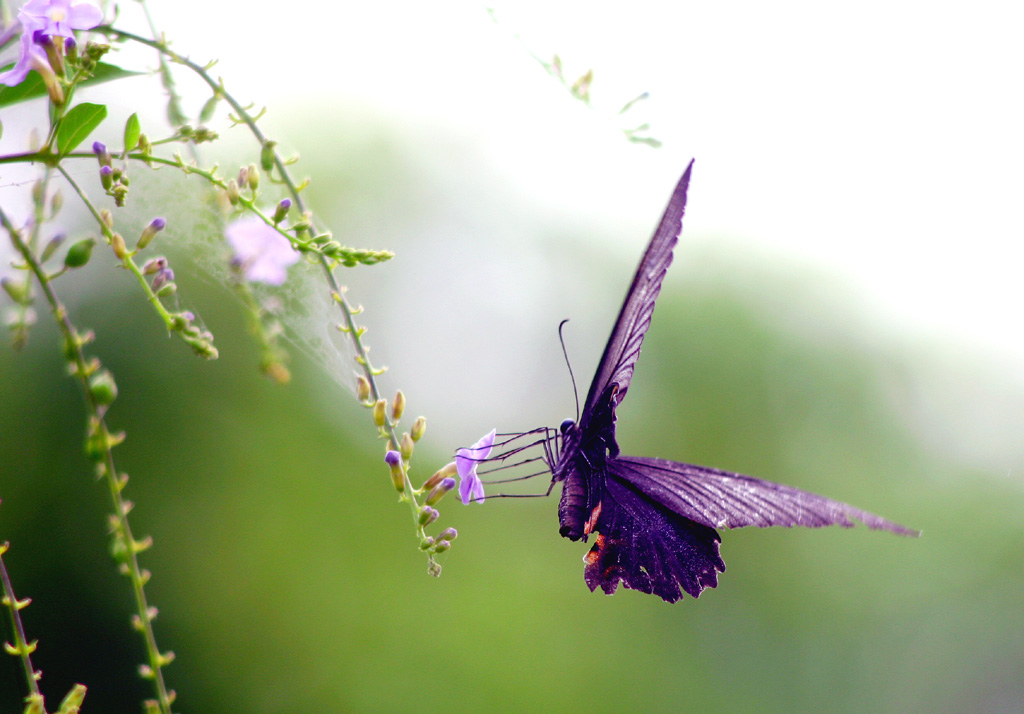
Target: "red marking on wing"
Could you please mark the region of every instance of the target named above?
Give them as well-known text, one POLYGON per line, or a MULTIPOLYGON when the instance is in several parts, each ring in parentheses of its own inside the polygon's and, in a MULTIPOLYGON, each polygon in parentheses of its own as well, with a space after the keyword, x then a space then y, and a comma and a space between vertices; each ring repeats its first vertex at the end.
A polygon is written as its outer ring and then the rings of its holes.
POLYGON ((584 557, 584 561, 587 566, 593 566, 600 560, 602 552, 606 546, 606 540, 604 535, 598 534, 595 539, 595 542, 591 549, 584 557))
POLYGON ((593 509, 589 518, 585 524, 583 531, 585 535, 590 534, 594 529, 600 516, 602 507, 602 503, 599 501, 595 508, 593 509))

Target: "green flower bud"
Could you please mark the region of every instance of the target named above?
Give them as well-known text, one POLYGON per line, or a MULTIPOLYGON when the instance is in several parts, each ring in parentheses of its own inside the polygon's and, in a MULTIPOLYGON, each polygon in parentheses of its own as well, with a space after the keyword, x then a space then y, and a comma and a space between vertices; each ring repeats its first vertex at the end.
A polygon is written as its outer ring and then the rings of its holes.
POLYGON ((78 714, 85 697, 87 689, 83 684, 75 684, 62 701, 57 714, 78 714))
POLYGON ((152 258, 145 263, 142 268, 142 272, 147 275, 155 274, 168 266, 168 262, 166 258, 161 256, 161 257, 152 258))
POLYGON ((118 392, 116 384, 112 375, 109 371, 104 369, 91 377, 89 381, 89 386, 90 392, 97 403, 106 406, 110 404, 116 399, 118 392))
POLYGON ((159 217, 153 219, 143 230, 137 244, 137 251, 145 248, 151 241, 166 225, 166 220, 159 217))
POLYGON ((123 261, 127 254, 126 244, 122 236, 118 233, 114 233, 111 237, 110 241, 111 247, 115 255, 118 259, 123 261))
POLYGON ((446 551, 451 548, 451 543, 446 540, 437 540, 432 551, 436 553, 441 553, 446 551))
POLYGON ((419 548, 425 551, 431 549, 435 543, 434 538, 427 536, 420 541, 419 548))
POLYGON ((63 205, 63 196, 62 192, 58 190, 54 194, 51 200, 51 216, 56 216, 60 211, 63 205))
POLYGON ((371 386, 368 379, 363 375, 359 375, 357 379, 357 400, 362 403, 368 402, 371 394, 371 386))
POLYGON ((104 208, 100 212, 101 220, 106 227, 112 229, 114 224, 114 220, 112 215, 109 210, 104 208))
POLYGON ((392 406, 392 419, 397 422, 403 415, 406 402, 404 394, 400 389, 396 394, 392 406))
POLYGON ((408 461, 410 460, 413 453, 414 445, 413 441, 409 433, 404 433, 400 442, 400 453, 402 454, 403 460, 408 461))
POLYGON ((414 442, 418 442, 424 435, 426 427, 426 420, 424 416, 418 416, 414 423, 411 432, 411 437, 414 442))
POLYGON ((429 506, 422 506, 418 513, 418 521, 420 525, 425 526, 435 521, 439 516, 439 512, 435 509, 429 506))
POLYGON ((260 162, 264 171, 270 172, 274 166, 275 160, 275 148, 278 142, 272 141, 266 141, 261 149, 260 162))
POLYGON ((250 164, 247 168, 247 184, 250 189, 254 191, 258 188, 260 177, 259 171, 255 164, 250 164))
POLYGON ((94 238, 88 238, 72 245, 69 249, 65 257, 64 263, 66 267, 71 269, 81 267, 87 264, 91 256, 92 249, 96 242, 94 238))
POLYGON ((456 528, 449 527, 444 530, 437 536, 437 540, 439 541, 443 540, 450 541, 454 540, 458 534, 456 528))
POLYGON ((4 277, 0 279, 0 285, 8 294, 15 303, 19 304, 23 304, 27 296, 28 290, 28 283, 13 280, 8 277, 4 277))
POLYGON ((43 262, 47 261, 62 244, 66 240, 66 235, 61 232, 50 239, 45 246, 41 255, 40 261, 43 262))
POLYGON ((238 185, 234 178, 228 181, 226 190, 227 196, 232 205, 236 205, 239 201, 240 195, 238 185))
POLYGON ((434 505, 449 491, 455 487, 456 483, 454 478, 448 477, 443 479, 435 486, 431 490, 428 494, 425 500, 425 505, 434 505))
POLYGON ((373 415, 374 423, 379 427, 384 427, 386 420, 386 409, 387 403, 385 399, 380 399, 374 404, 373 411, 373 415))
POLYGON ((285 220, 292 205, 292 201, 288 198, 284 198, 279 203, 274 212, 272 219, 275 225, 285 220))

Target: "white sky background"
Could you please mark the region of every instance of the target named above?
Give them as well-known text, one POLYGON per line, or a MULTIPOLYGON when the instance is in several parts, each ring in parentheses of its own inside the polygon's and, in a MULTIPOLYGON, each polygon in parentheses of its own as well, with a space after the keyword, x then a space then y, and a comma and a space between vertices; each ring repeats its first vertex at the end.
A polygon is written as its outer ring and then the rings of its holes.
POLYGON ((318 107, 363 104, 407 122, 446 125, 482 150, 525 193, 566 213, 606 211, 608 220, 641 220, 652 226, 672 185, 690 156, 698 157, 685 230, 691 236, 722 236, 763 254, 786 253, 847 279, 879 307, 878 314, 912 330, 946 334, 1013 361, 1024 357, 1024 217, 1024 116, 1022 92, 1024 6, 1017 2, 940 3, 908 0, 847 4, 811 2, 636 2, 629 4, 519 1, 495 5, 496 27, 480 3, 328 3, 311 0, 271 3, 215 3, 180 0, 173 5, 151 2, 157 21, 193 58, 216 57, 237 94, 274 108, 305 99, 318 107), (512 35, 541 57, 559 53, 570 77, 594 67, 596 113, 580 109, 534 65, 512 35), (635 113, 665 145, 658 151, 630 145, 614 135, 614 111, 642 90, 653 95, 635 113))

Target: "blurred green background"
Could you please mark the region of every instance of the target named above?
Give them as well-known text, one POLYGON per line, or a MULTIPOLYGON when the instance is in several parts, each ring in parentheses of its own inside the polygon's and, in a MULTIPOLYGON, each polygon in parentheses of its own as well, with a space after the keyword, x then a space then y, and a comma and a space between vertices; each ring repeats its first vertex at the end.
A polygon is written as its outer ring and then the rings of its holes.
MULTIPOLYGON (((167 240, 182 292, 215 334, 222 359, 204 364, 164 335, 126 277, 113 280, 103 255, 67 285, 75 321, 99 334, 95 348, 122 388, 110 421, 129 435, 116 455, 129 475, 135 531, 155 537, 156 547, 145 555, 160 642, 179 656, 167 673, 183 711, 501 711, 1020 712, 1024 706, 1024 663, 1020 464, 974 465, 940 446, 966 424, 941 408, 943 394, 966 392, 979 400, 970 420, 984 419, 985 391, 999 392, 999 376, 958 359, 953 345, 913 343, 881 335, 826 277, 687 241, 685 232, 628 398, 620 413, 619 440, 626 452, 686 460, 756 474, 840 498, 924 531, 918 540, 854 529, 724 531, 722 549, 728 568, 716 589, 674 605, 623 589, 612 597, 589 593, 582 580, 582 547, 557 537, 556 500, 495 501, 466 508, 451 497, 441 503, 442 522, 460 529, 440 580, 427 577, 404 506, 397 505, 367 414, 319 361, 296 355, 293 385, 280 389, 259 378, 236 300, 167 240)), ((397 224, 384 243, 400 252, 394 263, 351 272, 355 300, 367 304, 370 342, 408 394, 410 418, 425 412, 431 425, 413 460, 420 480, 488 428, 523 429, 571 416, 572 402, 554 331, 563 309, 571 310, 570 351, 584 390, 636 258, 612 261, 597 250, 574 262, 586 239, 540 221, 532 238, 568 277, 607 295, 593 305, 578 298, 528 317, 545 338, 522 340, 514 320, 495 313, 484 328, 456 310, 441 310, 409 280, 447 286, 476 259, 442 241, 430 246, 434 258, 401 267, 418 238, 399 234, 423 218, 414 197, 430 179, 404 167, 399 149, 373 171, 394 190, 378 205, 337 194, 397 224), (509 344, 489 345, 489 329, 508 332, 509 344), (493 401, 504 387, 526 397, 493 401), (494 376, 459 379, 483 368, 494 376)), ((43 318, 25 352, 0 351, 1 537, 13 543, 7 560, 18 594, 34 599, 24 616, 51 704, 76 681, 88 684, 87 711, 135 711, 146 690, 135 675, 142 647, 129 627, 129 590, 107 553, 107 496, 82 455, 83 411, 75 382, 65 377, 54 328, 43 318)), ((0 711, 18 712, 22 688, 15 660, 7 659, 0 675, 0 711)), ((643 247, 643 233, 628 239, 630 251, 643 247)), ((335 205, 343 239, 347 214, 335 205)))
MULTIPOLYGON (((335 319, 320 296, 293 291, 294 383, 283 389, 261 380, 238 303, 218 282, 226 259, 209 202, 172 172, 134 172, 129 225, 166 213, 170 225, 151 248, 170 255, 183 301, 214 332, 221 359, 203 363, 165 334, 127 277, 100 250, 88 267, 57 283, 78 325, 96 330, 95 350, 122 388, 109 420, 129 437, 114 454, 129 475, 135 532, 156 540, 145 557, 159 643, 178 655, 166 673, 182 712, 513 712, 588 711, 1023 713, 1024 704, 1024 382, 1012 345, 1015 272, 1019 224, 998 224, 1019 199, 1019 115, 998 106, 1011 97, 995 70, 1015 67, 983 33, 1020 26, 996 14, 937 18, 919 2, 819 17, 821 4, 722 6, 680 5, 681 21, 651 23, 656 2, 630 16, 590 12, 590 4, 558 4, 569 23, 552 31, 576 76, 597 62, 598 111, 585 110, 540 70, 511 33, 476 6, 389 5, 303 4, 211 19, 215 2, 157 6, 160 26, 198 61, 218 57, 231 90, 272 107, 263 128, 302 155, 311 201, 343 243, 396 250, 394 262, 341 275, 365 313, 374 359, 391 366, 384 389, 406 391, 408 420, 424 413, 430 426, 413 459, 417 482, 487 431, 556 426, 574 407, 555 327, 568 317, 567 347, 584 393, 644 244, 689 154, 697 154, 687 223, 618 426, 622 450, 745 472, 828 495, 923 531, 917 540, 861 530, 724 530, 720 587, 674 605, 623 589, 612 597, 589 593, 582 579, 584 547, 558 537, 556 499, 498 500, 467 508, 447 497, 439 524, 460 530, 439 580, 428 577, 404 505, 397 504, 368 415, 352 398, 350 359, 315 342, 335 319), (628 144, 606 114, 654 84, 653 134, 667 140, 662 152, 628 144), (791 256, 805 236, 848 268, 844 276, 791 256), (970 323, 992 340, 980 345, 941 326, 970 323), (310 11, 320 18, 324 41, 309 42, 310 11)), ((0 533, 17 593, 34 601, 23 613, 51 708, 75 681, 89 685, 85 712, 135 712, 148 691, 137 675, 143 647, 129 625, 130 591, 108 554, 106 492, 81 452, 84 412, 76 384, 66 376, 55 329, 40 305, 40 321, 23 353, 0 348, 0 533)), ((140 106, 163 107, 159 87, 143 77, 113 94, 107 140, 114 146, 124 118, 140 106)), ((15 659, 0 664, 0 713, 19 712, 24 689, 15 659)), ((227 135, 228 150, 203 154, 227 167, 251 161, 227 135)), ((5 151, 27 133, 5 112, 5 151)), ((4 206, 19 185, 4 169, 4 206)))

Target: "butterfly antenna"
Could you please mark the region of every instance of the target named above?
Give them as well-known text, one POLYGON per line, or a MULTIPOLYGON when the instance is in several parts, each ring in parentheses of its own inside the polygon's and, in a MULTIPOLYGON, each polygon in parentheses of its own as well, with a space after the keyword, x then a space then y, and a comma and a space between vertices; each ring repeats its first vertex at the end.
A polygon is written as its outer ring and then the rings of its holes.
POLYGON ((559 325, 558 330, 560 342, 563 350, 563 354, 570 376, 572 382, 576 407, 576 422, 578 423, 580 418, 580 414, 578 392, 571 364, 568 356, 563 333, 563 327, 569 320, 564 318, 559 325))

